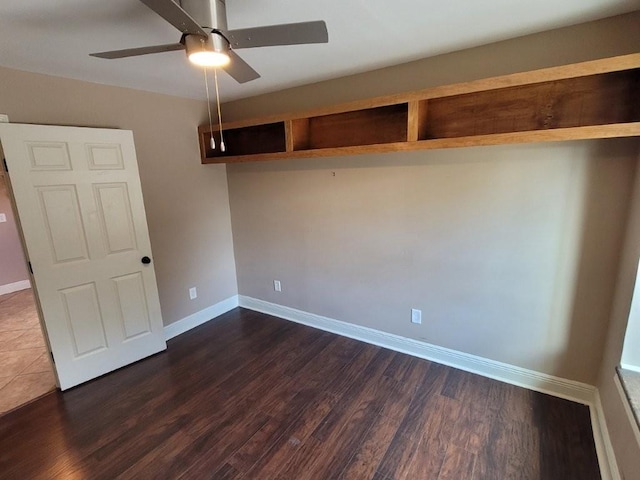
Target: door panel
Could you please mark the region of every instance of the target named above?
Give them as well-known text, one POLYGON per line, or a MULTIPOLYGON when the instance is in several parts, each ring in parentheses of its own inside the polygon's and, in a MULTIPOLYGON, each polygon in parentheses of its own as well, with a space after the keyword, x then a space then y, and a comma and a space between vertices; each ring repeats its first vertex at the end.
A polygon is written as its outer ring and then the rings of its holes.
POLYGON ((32 167, 32 171, 48 171, 71 170, 71 164, 66 143, 55 142, 26 142, 26 146, 28 150, 32 167))
POLYGON ((77 193, 74 185, 63 185, 61 186, 41 186, 35 188, 40 200, 41 214, 45 224, 50 242, 50 250, 55 264, 77 260, 88 260, 86 238, 80 212, 77 193))
POLYGON ((95 283, 91 283, 60 290, 69 327, 71 331, 75 358, 107 348, 103 320, 99 305, 95 283))
POLYGON ((152 257, 132 133, 128 131, 99 129, 11 124, 0 124, 0 137, 8 166, 10 180, 25 240, 27 254, 33 268, 33 282, 40 305, 61 388, 68 388, 165 349, 163 327, 153 264, 142 265, 142 256, 152 257))
POLYGON ((105 238, 104 238, 108 254, 112 254, 129 250, 136 250, 135 232, 131 215, 131 207, 126 183, 120 183, 118 184, 110 184, 94 185, 94 190, 99 214, 105 238))
POLYGON ((89 169, 94 170, 117 169, 121 170, 125 168, 124 165, 121 148, 118 144, 107 145, 101 144, 88 144, 87 147, 89 169))
POLYGON ((122 314, 122 320, 125 339, 127 340, 150 332, 149 316, 144 289, 144 285, 142 277, 140 273, 136 272, 128 275, 112 279, 117 289, 119 303, 122 314))

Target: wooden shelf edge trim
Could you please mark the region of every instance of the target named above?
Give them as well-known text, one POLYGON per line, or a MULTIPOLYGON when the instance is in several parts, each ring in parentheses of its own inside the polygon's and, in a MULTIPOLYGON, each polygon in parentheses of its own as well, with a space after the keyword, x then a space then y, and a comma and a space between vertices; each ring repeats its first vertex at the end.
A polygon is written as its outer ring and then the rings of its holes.
MULTIPOLYGON (((378 97, 292 113, 271 115, 262 117, 235 121, 223 124, 225 129, 230 129, 307 118, 392 105, 490 90, 506 88, 545 82, 607 73, 631 69, 640 68, 640 53, 624 55, 577 63, 534 70, 446 85, 432 87, 416 91, 378 97)), ((208 125, 201 125, 201 133, 210 131, 208 125)), ((218 128, 215 124, 214 131, 218 128)))
POLYGON ((309 150, 301 150, 282 153, 273 153, 233 156, 214 158, 207 158, 202 162, 207 164, 296 159, 365 154, 370 153, 383 153, 435 149, 455 148, 493 145, 578 140, 629 137, 640 137, 640 121, 631 123, 590 126, 517 132, 438 139, 348 147, 343 147, 309 150))

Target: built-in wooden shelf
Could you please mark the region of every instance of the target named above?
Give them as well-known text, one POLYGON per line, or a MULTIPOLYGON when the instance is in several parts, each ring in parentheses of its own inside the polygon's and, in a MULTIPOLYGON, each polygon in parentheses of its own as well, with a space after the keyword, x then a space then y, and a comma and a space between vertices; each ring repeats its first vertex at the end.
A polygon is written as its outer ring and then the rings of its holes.
MULTIPOLYGON (((300 113, 234 122, 224 125, 226 152, 209 149, 210 128, 207 124, 199 127, 202 163, 222 163, 293 158, 350 155, 354 154, 518 143, 640 136, 640 53, 446 86, 341 105, 300 113)), ((218 128, 214 125, 214 137, 219 144, 218 128)))

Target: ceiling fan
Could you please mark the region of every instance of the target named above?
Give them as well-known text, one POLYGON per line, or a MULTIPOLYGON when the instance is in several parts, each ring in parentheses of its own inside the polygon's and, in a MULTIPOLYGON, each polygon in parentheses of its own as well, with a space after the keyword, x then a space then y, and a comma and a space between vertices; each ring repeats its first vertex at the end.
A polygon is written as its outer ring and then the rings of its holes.
POLYGON ((328 32, 324 21, 315 21, 228 30, 227 25, 225 0, 139 0, 180 31, 183 35, 178 43, 103 52, 89 54, 95 57, 109 59, 114 59, 180 50, 185 50, 190 61, 201 66, 221 67, 240 84, 257 79, 260 75, 233 51, 237 49, 270 46, 323 43, 328 43, 328 32))

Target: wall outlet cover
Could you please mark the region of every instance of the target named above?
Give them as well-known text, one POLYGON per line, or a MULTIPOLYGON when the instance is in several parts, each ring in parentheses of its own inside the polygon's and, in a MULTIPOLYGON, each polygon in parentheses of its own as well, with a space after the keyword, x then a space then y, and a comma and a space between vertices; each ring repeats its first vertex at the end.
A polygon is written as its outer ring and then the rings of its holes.
POLYGON ((412 309, 411 312, 411 322, 415 324, 421 324, 421 310, 416 309, 412 309))
POLYGON ((8 115, 4 114, 0 114, 0 123, 9 123, 9 119, 8 115))
POLYGON ((278 292, 281 292, 281 282, 278 280, 274 280, 274 290, 278 292))
POLYGON ((191 300, 197 298, 197 289, 196 287, 192 287, 190 288, 189 289, 189 295, 191 300))

